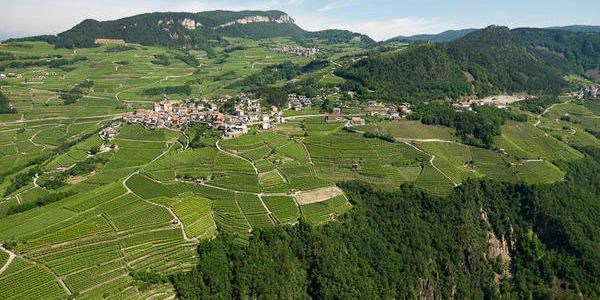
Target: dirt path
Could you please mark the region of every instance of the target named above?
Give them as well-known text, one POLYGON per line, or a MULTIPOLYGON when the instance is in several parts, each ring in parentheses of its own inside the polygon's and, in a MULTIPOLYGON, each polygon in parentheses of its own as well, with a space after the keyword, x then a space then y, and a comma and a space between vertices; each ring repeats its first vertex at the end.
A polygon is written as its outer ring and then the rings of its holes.
POLYGON ((572 101, 572 99, 570 99, 566 101, 561 103, 555 103, 550 106, 544 110, 541 114, 537 116, 537 120, 534 126, 537 127, 541 124, 541 117, 547 113, 556 106, 559 105, 566 104, 572 101))
POLYGON ((301 142, 301 143, 307 154, 307 157, 309 162, 313 167, 314 165, 314 164, 311 157, 310 153, 305 143, 303 142, 301 142))
POLYGON ((223 150, 219 145, 220 140, 219 139, 216 143, 216 147, 218 150, 219 151, 228 155, 242 159, 250 163, 252 166, 255 172, 255 174, 257 174, 259 173, 256 167, 253 162, 245 158, 233 153, 223 150))
POLYGON ((269 216, 271 216, 271 220, 276 219, 274 215, 266 205, 263 200, 261 196, 259 194, 258 197, 265 210, 266 210, 269 216))
POLYGON ((186 131, 181 131, 184 136, 186 137, 186 141, 187 141, 185 146, 183 150, 184 151, 188 149, 190 142, 190 137, 184 132, 186 131))
POLYGON ((36 143, 32 140, 40 133, 40 131, 36 131, 34 135, 28 139, 34 146, 40 147, 40 146, 44 148, 44 149, 42 149, 43 151, 46 147, 46 145, 36 143))
POLYGON ((250 230, 253 230, 253 228, 251 224, 249 223, 248 218, 246 215, 246 214, 239 204, 238 200, 237 199, 237 194, 238 192, 236 190, 235 195, 235 202, 239 210, 242 214, 243 215, 245 220, 246 220, 247 225, 249 226, 250 230))
POLYGON ((186 241, 191 242, 195 242, 199 240, 196 238, 189 238, 186 233, 184 227, 184 226, 180 219, 173 211, 170 207, 160 204, 147 200, 136 194, 126 185, 126 181, 132 176, 135 174, 139 174, 139 170, 138 172, 132 174, 126 178, 123 182, 123 186, 128 190, 128 193, 132 193, 137 196, 145 202, 149 204, 161 207, 167 210, 173 217, 175 219, 179 220, 177 228, 178 227, 180 227, 182 232, 183 238, 186 241))
POLYGON ((123 274, 123 275, 115 277, 112 278, 108 280, 95 285, 87 289, 82 290, 78 293, 83 294, 84 294, 96 288, 106 284, 117 280, 125 277, 130 276, 127 274, 123 274))
POLYGON ((101 118, 116 117, 120 117, 124 114, 120 113, 117 113, 119 114, 109 114, 93 116, 77 117, 56 117, 44 118, 27 120, 23 119, 15 121, 4 122, 0 122, 0 125, 21 124, 21 123, 34 122, 53 120, 70 120, 75 118, 78 119, 88 119, 101 118))
POLYGON ((38 173, 37 173, 34 175, 33 182, 34 187, 39 187, 38 183, 37 185, 37 180, 39 177, 38 173))
POLYGON ((411 143, 406 141, 404 141, 404 143, 412 147, 418 151, 430 156, 431 156, 431 159, 429 161, 430 165, 434 168, 450 181, 455 187, 459 185, 434 164, 434 159, 435 161, 436 156, 432 154, 427 152, 419 147, 418 147, 411 143))
MULTIPOLYGON (((8 255, 12 255, 12 259, 9 258, 11 262, 14 257, 17 257, 35 265, 37 265, 50 272, 55 278, 63 288, 68 295, 72 294, 71 290, 70 290, 59 276, 51 269, 44 264, 38 262, 24 257, 24 256, 14 253, 4 248, 3 245, 0 245, 0 250, 1 250, 10 254, 8 255)), ((3 268, 0 272, 1 273, 5 270, 4 266, 3 268)), ((10 264, 6 264, 5 267, 6 267, 10 264)))
POLYGON ((9 257, 4 265, 0 269, 0 275, 6 270, 16 256, 15 254, 7 250, 2 246, 4 245, 0 245, 0 250, 1 250, 9 254, 9 257))
MULTIPOLYGON (((144 201, 150 204, 161 207, 165 209, 175 218, 179 220, 178 224, 181 229, 183 237, 185 241, 198 241, 198 238, 189 238, 186 233, 183 224, 179 218, 172 210, 170 207, 147 200, 134 193, 127 185, 126 183, 132 176, 136 174, 140 174, 140 170, 134 172, 128 176, 122 181, 122 185, 124 186, 128 193, 132 193, 140 198, 144 201)), ((161 154, 156 157, 151 161, 148 164, 152 163, 159 159, 170 151, 170 147, 161 154)), ((148 178, 150 177, 144 176, 152 181, 154 179, 148 178)))

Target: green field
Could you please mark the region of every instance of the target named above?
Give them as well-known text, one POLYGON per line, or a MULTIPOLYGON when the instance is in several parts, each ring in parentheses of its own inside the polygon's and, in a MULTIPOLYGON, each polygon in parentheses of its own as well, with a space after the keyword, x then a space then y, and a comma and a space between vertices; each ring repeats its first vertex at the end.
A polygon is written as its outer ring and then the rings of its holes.
POLYGON ((513 124, 508 124, 502 127, 502 135, 495 140, 495 147, 503 149, 510 154, 518 158, 527 159, 567 160, 580 158, 584 156, 576 150, 548 135, 541 130, 527 123, 515 123, 513 124))
POLYGON ((354 179, 362 180, 386 187, 389 187, 414 180, 414 169, 429 158, 426 155, 403 143, 392 143, 376 139, 368 139, 359 134, 344 132, 340 132, 331 135, 308 137, 304 140, 316 169, 317 174, 324 178, 328 178, 338 181, 354 179))
MULTIPOLYGON (((454 140, 453 134, 453 130, 447 127, 427 125, 423 124, 419 121, 411 121, 404 120, 400 121, 386 121, 365 125, 367 130, 383 133, 387 133, 395 137, 402 138, 429 139, 437 139, 454 140)), ((361 130, 360 126, 356 128, 361 130)))
POLYGON ((352 207, 348 201, 345 196, 342 195, 320 202, 308 204, 301 206, 302 216, 308 221, 312 223, 318 224, 333 219, 337 216, 341 215, 347 211, 352 207))
POLYGON ((262 199, 265 204, 274 215, 277 220, 281 223, 294 222, 299 216, 299 210, 297 205, 295 201, 292 197, 282 196, 263 196, 262 199))

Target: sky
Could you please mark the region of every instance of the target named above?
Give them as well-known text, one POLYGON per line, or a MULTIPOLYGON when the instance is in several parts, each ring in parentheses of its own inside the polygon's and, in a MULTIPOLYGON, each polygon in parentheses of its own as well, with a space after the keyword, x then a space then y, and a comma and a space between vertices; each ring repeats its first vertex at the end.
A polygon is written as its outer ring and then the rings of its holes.
POLYGON ((586 25, 600 25, 600 0, 497 0, 493 1, 481 0, 294 0, 96 0, 0 0, 0 38, 28 36, 43 34, 54 34, 67 30, 85 19, 111 20, 142 13, 159 11, 194 12, 219 9, 228 10, 281 10, 289 14, 301 28, 312 31, 327 29, 345 29, 366 34, 376 40, 382 40, 401 35, 410 35, 426 33, 438 33, 449 29, 480 28, 493 24, 513 27, 541 27, 579 24, 586 25))

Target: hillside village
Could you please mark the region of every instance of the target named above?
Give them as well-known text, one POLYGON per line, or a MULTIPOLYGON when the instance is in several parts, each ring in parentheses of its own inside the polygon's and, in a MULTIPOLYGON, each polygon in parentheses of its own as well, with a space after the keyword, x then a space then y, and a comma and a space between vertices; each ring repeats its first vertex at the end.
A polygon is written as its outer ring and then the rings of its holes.
POLYGON ((310 57, 311 56, 318 55, 321 51, 317 48, 307 48, 299 46, 295 47, 289 46, 279 46, 275 47, 271 47, 270 50, 274 52, 281 53, 296 54, 302 56, 310 57))
MULTIPOLYGON (((284 111, 299 111, 313 108, 314 102, 321 101, 320 98, 310 98, 303 95, 288 94, 288 105, 283 109, 273 106, 263 108, 259 100, 249 98, 253 95, 241 93, 235 97, 225 96, 219 99, 205 99, 194 101, 186 101, 164 100, 154 105, 153 109, 137 109, 133 112, 123 114, 124 121, 128 123, 136 123, 151 128, 178 128, 193 123, 201 123, 209 125, 212 129, 223 131, 223 137, 227 139, 236 137, 248 132, 250 126, 258 125, 262 130, 267 130, 276 125, 286 121, 284 111), (235 101, 234 105, 225 105, 230 101, 235 101), (223 107, 232 107, 228 111, 223 111, 223 107)), ((394 105, 387 105, 371 100, 367 105, 356 107, 346 105, 336 98, 335 106, 330 113, 317 114, 324 117, 326 122, 345 122, 346 126, 364 125, 366 121, 356 115, 381 116, 390 119, 400 118, 402 114, 411 113, 410 104, 406 103, 399 108, 394 105), (342 115, 341 107, 357 109, 361 113, 350 115, 342 115)), ((100 133, 103 138, 111 138, 117 131, 108 127, 100 133)))
POLYGON ((142 125, 154 128, 177 127, 183 126, 192 123, 202 123, 210 125, 213 129, 224 131, 224 138, 232 138, 248 132, 248 127, 254 125, 260 125, 262 129, 269 129, 272 122, 278 123, 282 121, 281 112, 274 106, 267 111, 263 111, 258 100, 250 99, 249 95, 241 94, 236 100, 232 97, 225 97, 218 99, 203 99, 197 102, 180 103, 176 101, 165 100, 155 104, 153 109, 139 109, 132 113, 128 113, 124 115, 125 121, 129 123, 138 123, 142 125), (218 109, 229 101, 236 101, 236 102, 228 112, 222 112, 218 109))

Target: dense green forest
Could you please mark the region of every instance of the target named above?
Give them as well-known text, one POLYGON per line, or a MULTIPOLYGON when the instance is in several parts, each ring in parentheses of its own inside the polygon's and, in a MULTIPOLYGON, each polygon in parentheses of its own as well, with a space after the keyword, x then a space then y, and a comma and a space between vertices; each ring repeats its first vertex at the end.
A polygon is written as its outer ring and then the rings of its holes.
POLYGON ((516 29, 511 31, 519 40, 526 44, 548 52, 565 59, 569 63, 571 68, 577 69, 581 72, 591 69, 597 68, 600 64, 600 32, 573 32, 562 30, 536 29, 531 28, 516 29))
POLYGON ((457 99, 464 96, 473 95, 481 97, 501 93, 527 92, 531 94, 544 94, 557 95, 567 84, 561 76, 569 71, 577 72, 568 61, 550 52, 525 44, 506 27, 491 26, 485 29, 472 32, 461 39, 443 44, 430 44, 412 45, 403 50, 374 55, 342 69, 336 70, 336 74, 355 83, 347 85, 347 89, 358 91, 358 95, 363 97, 387 99, 398 102, 406 101, 413 102, 435 99, 457 99), (374 94, 361 92, 361 87, 374 91, 374 94))
POLYGON ((421 297, 467 299, 496 299, 500 298, 539 299, 600 298, 600 219, 596 217, 600 207, 600 149, 586 147, 587 158, 571 162, 560 162, 560 166, 569 172, 564 181, 550 185, 507 184, 487 179, 468 181, 446 197, 432 196, 409 186, 403 186, 400 191, 391 193, 379 191, 360 183, 341 184, 355 208, 337 220, 320 227, 311 226, 301 220, 300 224, 255 232, 247 246, 238 246, 228 235, 220 234, 216 240, 201 243, 198 250, 200 256, 198 266, 191 272, 171 277, 181 299, 271 299, 275 298, 318 299, 408 299, 421 297), (507 240, 509 258, 506 262, 497 253, 494 257, 487 240, 507 240))

